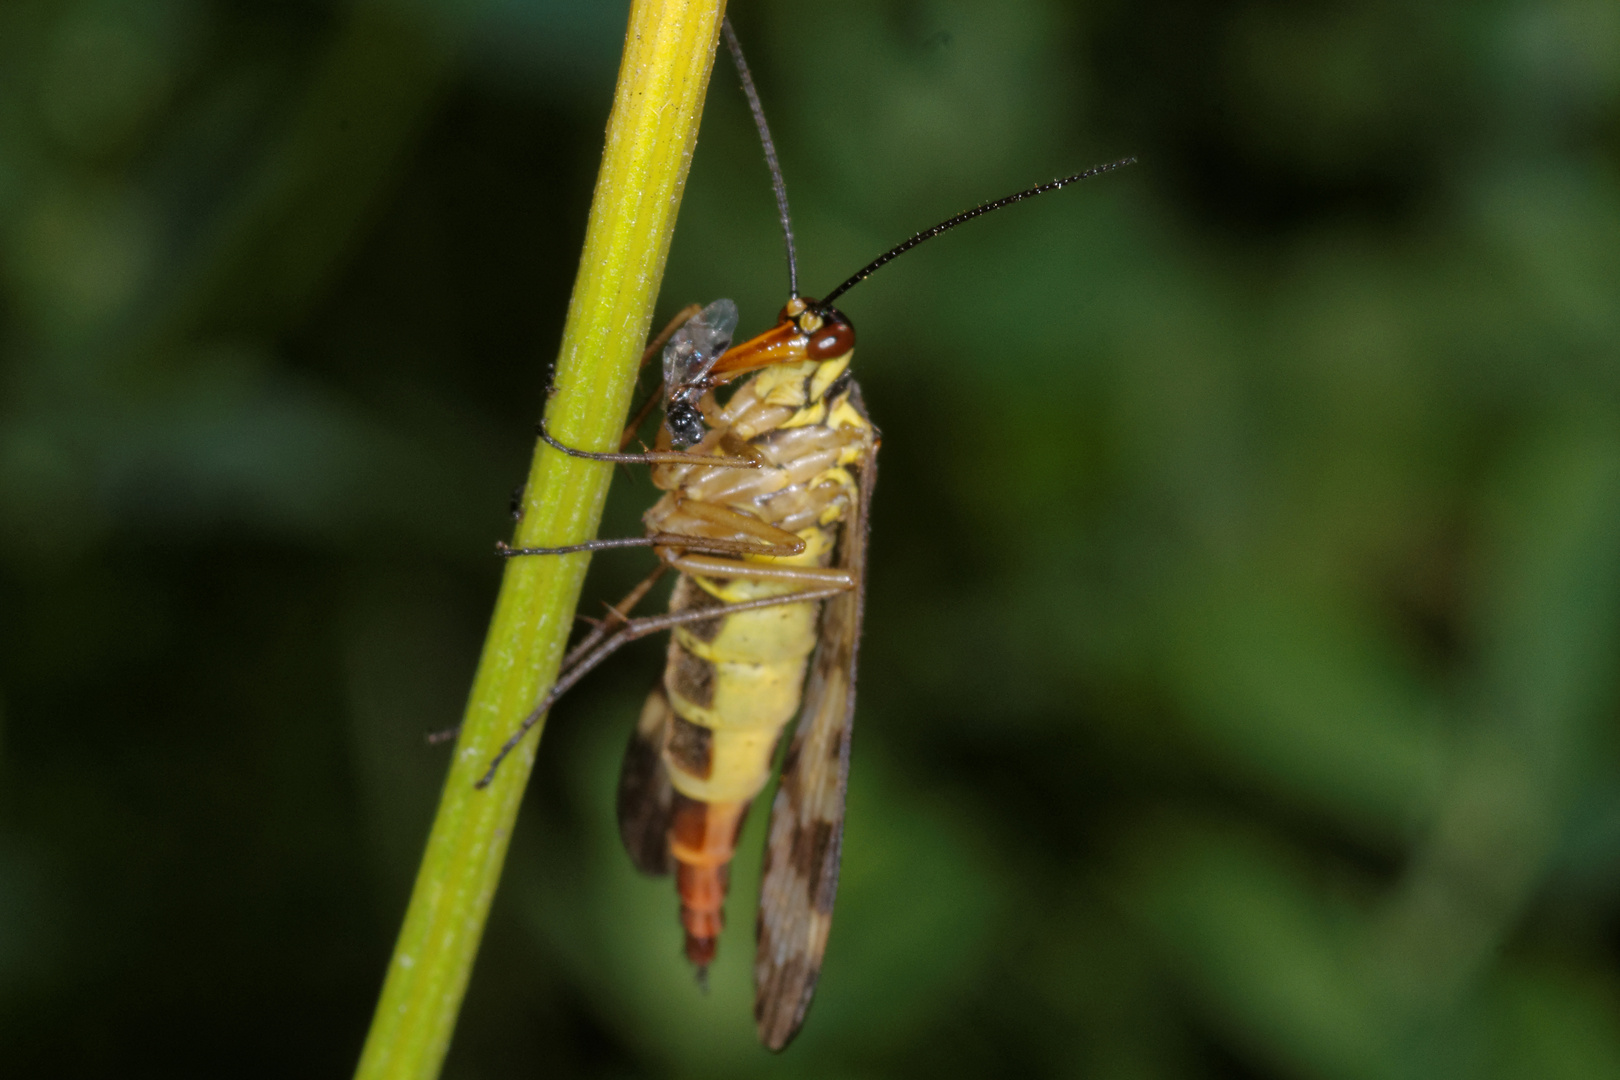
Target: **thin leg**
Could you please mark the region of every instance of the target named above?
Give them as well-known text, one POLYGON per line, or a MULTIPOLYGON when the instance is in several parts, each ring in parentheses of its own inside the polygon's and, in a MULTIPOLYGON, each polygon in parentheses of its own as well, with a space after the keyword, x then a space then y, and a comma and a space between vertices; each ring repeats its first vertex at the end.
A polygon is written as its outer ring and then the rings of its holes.
POLYGON ((793 554, 804 551, 805 542, 798 535, 771 524, 752 514, 746 513, 723 504, 678 496, 674 500, 675 513, 665 518, 665 522, 676 522, 678 527, 665 527, 668 532, 685 535, 701 535, 678 525, 706 526, 747 537, 750 541, 776 548, 792 549, 793 554))
POLYGON ((485 774, 476 782, 475 787, 483 789, 491 783, 500 764, 549 710, 558 699, 587 673, 624 645, 645 636, 686 623, 726 616, 730 614, 793 603, 811 602, 831 598, 849 590, 853 585, 846 584, 719 606, 626 620, 618 630, 608 635, 588 654, 582 656, 564 673, 497 752, 485 774))
POLYGON ((512 547, 503 541, 497 541, 495 546, 497 554, 504 558, 533 555, 560 555, 623 548, 649 547, 657 544, 656 536, 597 539, 576 544, 553 547, 512 547))
MULTIPOLYGON (((668 564, 662 564, 632 590, 619 604, 610 607, 608 614, 604 619, 595 622, 592 630, 566 654, 560 665, 560 671, 566 674, 580 658, 589 652, 618 625, 629 623, 628 615, 669 568, 668 564)), ((428 733, 426 740, 429 745, 436 745, 456 738, 461 730, 461 724, 453 727, 428 733)))
POLYGON ((699 555, 682 554, 670 560, 670 565, 683 573, 706 577, 800 582, 807 585, 851 587, 854 581, 848 570, 834 567, 806 567, 745 563, 699 555))
POLYGON ((652 451, 640 453, 615 453, 586 451, 571 447, 559 442, 550 435, 543 421, 535 426, 539 437, 554 449, 573 457, 595 461, 619 464, 691 464, 724 468, 760 468, 762 463, 760 458, 749 456, 728 457, 679 451, 652 451))
POLYGON ((697 551, 709 551, 734 554, 756 554, 782 557, 795 555, 804 551, 804 542, 795 538, 796 544, 772 544, 760 541, 700 537, 677 533, 655 533, 648 536, 600 539, 556 547, 513 547, 500 540, 496 542, 496 553, 504 558, 539 555, 559 555, 625 548, 664 547, 697 551))
POLYGON ((609 608, 607 616, 602 620, 566 654, 560 665, 561 671, 566 672, 584 655, 588 653, 617 626, 628 623, 628 616, 669 568, 667 564, 662 564, 632 589, 620 603, 609 608))

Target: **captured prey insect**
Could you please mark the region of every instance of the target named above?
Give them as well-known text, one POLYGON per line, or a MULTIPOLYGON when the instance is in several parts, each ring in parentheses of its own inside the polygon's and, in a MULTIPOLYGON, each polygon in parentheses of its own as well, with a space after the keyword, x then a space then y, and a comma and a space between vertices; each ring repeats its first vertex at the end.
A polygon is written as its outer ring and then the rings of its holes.
POLYGON ((1131 163, 1116 161, 986 203, 917 234, 867 265, 819 301, 798 294, 794 245, 784 185, 764 114, 730 23, 722 26, 764 145, 786 240, 790 296, 772 329, 732 346, 739 313, 730 299, 687 313, 662 350, 664 420, 653 452, 597 453, 566 447, 540 428, 541 438, 560 452, 602 462, 647 464, 663 496, 644 516, 647 536, 544 548, 498 548, 507 557, 552 555, 633 546, 654 547, 661 565, 564 657, 558 681, 494 757, 478 786, 488 785, 505 756, 577 680, 628 641, 671 629, 664 676, 648 697, 624 755, 617 806, 621 838, 635 866, 650 874, 675 873, 687 956, 702 980, 717 951, 730 863, 746 810, 771 779, 773 760, 790 719, 799 716, 771 811, 756 932, 755 1015, 760 1039, 771 1050, 781 1050, 799 1030, 809 1006, 825 952, 838 879, 865 580, 869 513, 880 440, 850 370, 856 331, 832 301, 898 255, 976 216, 1131 163), (678 573, 666 616, 634 617, 629 613, 668 569, 678 573), (722 403, 715 389, 749 375, 722 403))

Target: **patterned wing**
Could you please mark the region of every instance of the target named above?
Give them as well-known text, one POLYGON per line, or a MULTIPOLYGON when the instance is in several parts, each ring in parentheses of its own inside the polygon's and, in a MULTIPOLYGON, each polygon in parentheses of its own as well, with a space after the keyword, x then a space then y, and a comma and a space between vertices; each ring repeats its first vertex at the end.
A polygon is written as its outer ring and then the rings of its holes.
POLYGON ((850 592, 825 602, 820 638, 808 678, 798 727, 784 762, 782 780, 773 805, 764 864, 758 921, 755 969, 755 1013, 760 1041, 772 1051, 781 1051, 799 1030, 810 1004, 826 948, 838 877, 855 694, 856 663, 862 616, 870 501, 875 472, 875 444, 860 472, 856 513, 844 525, 839 564, 852 570, 856 585, 850 592))
POLYGON ((660 683, 649 695, 624 753, 617 795, 617 816, 622 841, 634 865, 644 874, 665 875, 673 869, 666 836, 671 820, 674 793, 662 755, 666 734, 673 713, 660 683))

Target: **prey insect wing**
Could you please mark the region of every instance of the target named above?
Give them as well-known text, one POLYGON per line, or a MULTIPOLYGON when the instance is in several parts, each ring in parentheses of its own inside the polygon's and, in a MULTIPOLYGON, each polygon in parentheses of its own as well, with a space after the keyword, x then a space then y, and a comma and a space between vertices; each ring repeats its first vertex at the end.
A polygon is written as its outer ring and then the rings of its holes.
POLYGON ((663 349, 662 366, 666 387, 688 387, 701 381, 708 373, 718 358, 731 344, 739 318, 738 311, 733 300, 723 298, 708 305, 677 329, 663 349))
MULTIPOLYGON (((817 648, 812 660, 799 720, 785 760, 770 819, 756 928, 755 1015, 761 1043, 776 1052, 784 1048, 801 1027, 812 999, 827 944, 838 879, 855 700, 855 676, 863 612, 870 501, 876 474, 876 444, 859 471, 856 509, 844 525, 838 563, 854 577, 855 588, 825 603, 817 648)), ((852 388, 851 401, 864 415, 858 388, 852 388)))
POLYGON ((705 431, 698 403, 708 387, 708 376, 719 357, 730 346, 738 321, 738 312, 733 300, 721 299, 710 304, 681 327, 672 337, 663 352, 666 422, 674 447, 683 449, 701 441, 705 431))

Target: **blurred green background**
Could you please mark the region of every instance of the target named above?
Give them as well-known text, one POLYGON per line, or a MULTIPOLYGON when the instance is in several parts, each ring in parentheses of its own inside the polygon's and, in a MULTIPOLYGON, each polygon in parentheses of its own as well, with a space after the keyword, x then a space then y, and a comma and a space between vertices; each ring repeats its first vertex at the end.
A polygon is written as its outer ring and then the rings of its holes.
MULTIPOLYGON (((446 1074, 450 1076, 1317 1078, 1620 1077, 1620 8, 1608 0, 1396 2, 737 2, 733 12, 777 132, 812 296, 909 233, 980 200, 1131 152, 1140 166, 978 222, 905 257, 841 301, 861 332, 856 366, 884 438, 843 888, 820 994, 802 1038, 780 1059, 753 1043, 747 987, 761 814, 750 821, 712 994, 700 996, 681 958, 672 888, 636 877, 616 845, 611 803, 618 750, 660 663, 660 641, 627 650, 555 711, 446 1074)), ((457 721, 494 594, 509 491, 522 477, 575 266, 625 19, 623 0, 5 0, 0 28, 0 1070, 14 1076, 346 1076, 356 1059, 446 764, 422 734, 457 721)), ((729 295, 751 333, 769 324, 787 291, 769 184, 734 74, 719 62, 658 314, 729 295)), ((653 492, 643 475, 620 475, 603 533, 632 534, 653 492)), ((587 597, 617 597, 650 563, 634 551, 597 559, 587 597)))

